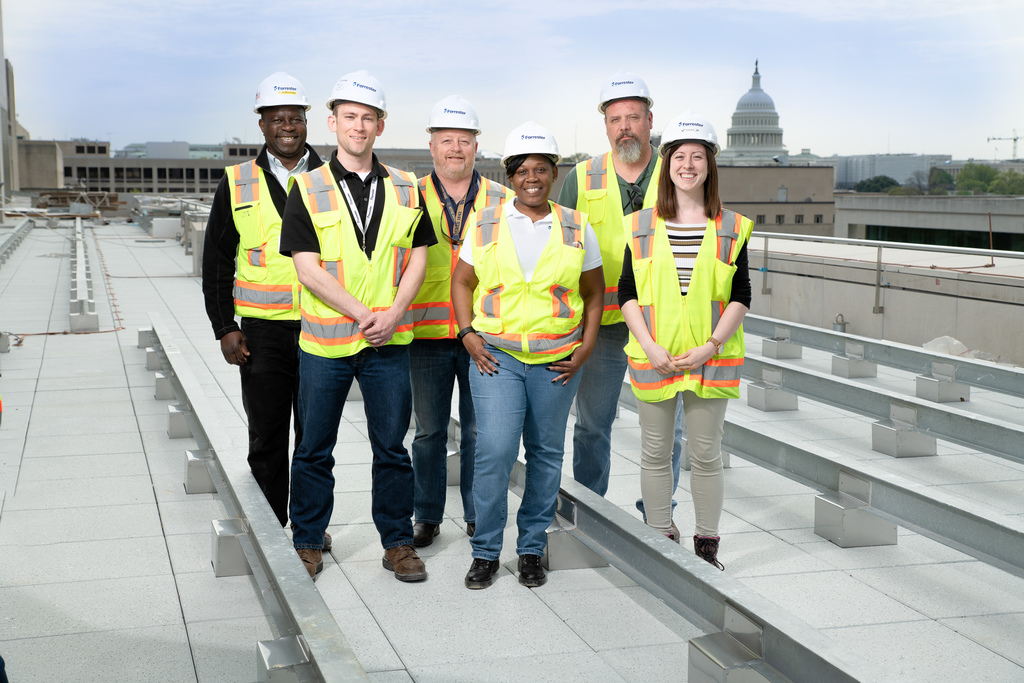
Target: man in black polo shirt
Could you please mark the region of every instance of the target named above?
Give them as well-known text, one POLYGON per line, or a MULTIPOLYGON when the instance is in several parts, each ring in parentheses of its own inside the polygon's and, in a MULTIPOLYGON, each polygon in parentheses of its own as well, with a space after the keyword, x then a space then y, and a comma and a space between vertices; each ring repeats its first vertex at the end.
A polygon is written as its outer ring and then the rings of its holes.
POLYGON ((332 112, 327 123, 339 142, 328 166, 300 175, 291 183, 283 220, 281 252, 292 257, 303 290, 301 307, 299 415, 304 437, 293 459, 291 515, 294 528, 293 544, 312 578, 322 561, 322 540, 332 515, 334 494, 333 451, 344 404, 353 379, 360 382, 373 458, 372 515, 384 549, 383 566, 403 581, 423 581, 428 575, 413 546, 412 514, 414 490, 411 460, 403 442, 411 417, 408 344, 412 339, 412 316, 408 310, 424 279, 427 247, 437 242, 412 175, 380 164, 372 150, 375 139, 383 132, 387 105, 380 83, 364 70, 343 76, 335 86, 327 106, 332 112))

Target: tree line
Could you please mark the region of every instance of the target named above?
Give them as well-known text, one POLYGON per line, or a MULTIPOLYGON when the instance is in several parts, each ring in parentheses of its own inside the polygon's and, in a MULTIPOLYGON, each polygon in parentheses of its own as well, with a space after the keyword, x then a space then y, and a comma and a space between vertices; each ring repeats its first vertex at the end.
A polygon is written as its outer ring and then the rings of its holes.
POLYGON ((991 194, 1000 195, 1024 195, 1024 174, 1011 169, 1000 171, 991 166, 967 162, 955 180, 950 173, 938 167, 932 167, 928 173, 916 171, 902 184, 890 176, 882 175, 866 179, 856 184, 854 188, 856 192, 883 192, 892 195, 947 195, 953 193, 960 195, 991 194))

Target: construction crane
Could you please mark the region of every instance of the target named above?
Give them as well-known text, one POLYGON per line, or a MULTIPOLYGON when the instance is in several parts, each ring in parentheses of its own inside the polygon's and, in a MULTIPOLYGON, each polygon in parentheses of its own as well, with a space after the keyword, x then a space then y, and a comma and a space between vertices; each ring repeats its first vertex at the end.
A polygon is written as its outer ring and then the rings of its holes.
POLYGON ((1008 140, 1012 140, 1013 144, 1012 151, 1012 158, 1017 160, 1017 143, 1020 138, 1017 134, 1015 128, 1013 131, 1013 137, 1006 138, 1002 137, 991 137, 987 138, 987 142, 995 141, 1008 140))

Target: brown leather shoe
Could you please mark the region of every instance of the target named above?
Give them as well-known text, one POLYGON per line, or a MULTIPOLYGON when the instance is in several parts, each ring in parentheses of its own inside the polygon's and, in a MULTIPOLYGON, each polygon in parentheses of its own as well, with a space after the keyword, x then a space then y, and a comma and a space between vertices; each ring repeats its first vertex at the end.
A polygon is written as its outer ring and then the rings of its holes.
POLYGON ((382 564, 386 570, 393 571, 396 579, 406 582, 424 581, 428 576, 423 562, 418 556, 412 545, 403 545, 385 550, 382 564))
POLYGON ((322 550, 318 549, 304 548, 299 548, 297 553, 311 578, 315 578, 317 574, 323 569, 322 550))

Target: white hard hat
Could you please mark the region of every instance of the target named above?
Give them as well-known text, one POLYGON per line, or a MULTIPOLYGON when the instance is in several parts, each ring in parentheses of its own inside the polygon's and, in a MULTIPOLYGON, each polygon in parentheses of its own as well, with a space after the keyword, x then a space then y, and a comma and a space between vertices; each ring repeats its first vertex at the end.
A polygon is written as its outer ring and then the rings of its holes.
POLYGON ((369 106, 377 110, 380 119, 385 119, 387 115, 386 106, 386 97, 381 83, 365 69, 343 75, 335 84, 326 107, 333 112, 335 103, 339 101, 347 101, 359 103, 369 106))
POLYGON ((653 108, 653 101, 646 83, 643 79, 629 71, 619 71, 614 74, 606 81, 601 90, 598 111, 603 114, 607 105, 612 101, 620 99, 628 99, 632 98, 644 100, 649 108, 653 108))
POLYGON ((700 142, 711 148, 716 157, 720 150, 715 129, 707 118, 692 112, 686 112, 674 118, 668 123, 663 132, 659 149, 659 153, 663 158, 669 146, 675 143, 687 141, 700 142))
POLYGON ((306 97, 304 88, 298 80, 284 72, 277 72, 264 79, 259 85, 255 98, 254 113, 260 113, 261 108, 274 106, 291 105, 302 106, 307 111, 311 108, 306 97))
POLYGON ((553 135, 550 131, 534 122, 530 121, 523 124, 510 132, 505 142, 504 153, 501 162, 502 167, 507 167, 508 160, 514 156, 534 154, 541 154, 549 157, 556 166, 561 160, 557 144, 553 135))
POLYGON ((435 130, 448 129, 460 129, 470 131, 476 135, 480 135, 477 112, 473 106, 465 99, 455 94, 438 101, 431 110, 427 132, 432 134, 435 130))

